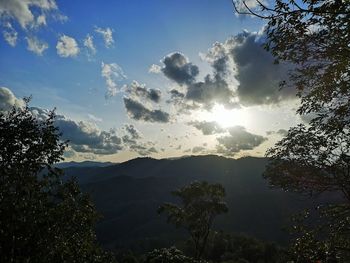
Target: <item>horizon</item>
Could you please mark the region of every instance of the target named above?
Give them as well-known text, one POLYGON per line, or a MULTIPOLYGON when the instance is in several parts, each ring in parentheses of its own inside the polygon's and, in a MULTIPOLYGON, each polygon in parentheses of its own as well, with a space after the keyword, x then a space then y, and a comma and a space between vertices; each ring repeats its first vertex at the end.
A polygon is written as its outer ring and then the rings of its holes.
POLYGON ((300 103, 292 89, 279 90, 278 83, 283 80, 290 65, 282 64, 276 65, 271 54, 263 49, 265 24, 259 19, 235 14, 230 1, 179 1, 166 3, 156 0, 145 3, 119 2, 75 1, 69 4, 54 0, 41 3, 28 2, 20 4, 22 9, 15 5, 0 4, 1 33, 0 48, 0 105, 3 109, 23 105, 22 97, 32 96, 31 106, 33 114, 41 118, 47 117, 48 110, 56 108, 57 116, 56 123, 63 135, 61 139, 71 141, 64 155, 66 162, 90 160, 102 162, 121 162, 142 156, 149 156, 153 158, 175 158, 184 155, 201 155, 214 154, 234 158, 250 155, 261 156, 288 132, 290 127, 307 122, 307 118, 302 118, 294 112, 300 103))
POLYGON ((247 155, 245 156, 241 156, 237 158, 222 156, 224 155, 206 154, 202 154, 200 155, 186 155, 174 157, 158 158, 153 157, 149 156, 139 156, 120 162, 116 162, 104 161, 106 162, 100 161, 91 160, 73 161, 68 161, 64 160, 60 162, 59 162, 55 164, 60 164, 75 163, 80 164, 85 162, 98 163, 110 163, 111 165, 124 163, 138 159, 143 159, 164 160, 177 160, 186 158, 201 157, 217 157, 227 159, 238 160, 247 158, 266 159, 269 157, 261 156, 251 156, 247 155))

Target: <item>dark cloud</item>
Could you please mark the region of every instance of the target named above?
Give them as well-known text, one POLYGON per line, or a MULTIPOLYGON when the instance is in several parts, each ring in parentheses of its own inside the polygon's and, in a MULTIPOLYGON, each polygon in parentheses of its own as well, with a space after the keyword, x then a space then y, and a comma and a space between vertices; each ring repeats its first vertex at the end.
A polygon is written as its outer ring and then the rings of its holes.
MULTIPOLYGON (((227 73, 223 70, 227 68, 226 64, 227 62, 225 58, 223 58, 212 61, 213 71, 212 75, 208 74, 203 81, 196 81, 196 77, 198 73, 190 76, 192 77, 183 78, 187 80, 181 82, 175 81, 182 86, 183 91, 176 89, 172 89, 170 92, 171 97, 170 102, 178 106, 181 113, 188 113, 193 110, 200 108, 211 109, 216 103, 225 105, 225 107, 236 107, 237 105, 234 101, 235 93, 226 78, 227 73)), ((182 59, 180 60, 184 61, 189 65, 194 66, 184 56, 180 54, 182 59)), ((163 70, 164 75, 170 79, 174 80, 172 77, 163 70)), ((167 58, 171 58, 175 55, 180 53, 173 53, 165 57, 167 58)), ((180 70, 176 68, 178 72, 180 70)), ((166 69, 167 67, 162 68, 166 69)), ((198 67, 196 67, 197 71, 198 67)))
POLYGON ((130 98, 124 97, 124 104, 128 114, 130 118, 137 120, 140 120, 148 122, 155 122, 166 123, 170 121, 170 117, 168 113, 161 110, 153 110, 148 108, 139 102, 130 98))
POLYGON ((158 150, 154 147, 154 143, 150 141, 145 142, 139 141, 142 137, 139 131, 131 124, 127 124, 122 127, 122 130, 126 133, 122 136, 122 140, 125 148, 128 148, 131 152, 135 152, 142 156, 147 156, 152 154, 153 153, 158 153, 158 150))
POLYGON ((229 39, 224 43, 216 43, 209 51, 206 57, 216 71, 227 75, 231 73, 238 82, 237 91, 237 95, 241 104, 248 105, 268 104, 277 103, 284 99, 295 97, 295 93, 293 89, 279 89, 279 83, 287 78, 287 73, 291 66, 284 64, 274 64, 275 58, 263 48, 265 38, 263 34, 259 33, 250 33, 246 31, 238 35, 229 39))
MULTIPOLYGON (((103 155, 114 154, 118 152, 123 149, 122 141, 120 137, 117 135, 116 130, 105 131, 101 130, 95 125, 89 122, 81 121, 75 121, 70 119, 65 116, 61 115, 56 116, 55 124, 59 129, 62 134, 61 139, 65 141, 68 140, 70 148, 76 152, 88 153, 101 154, 103 155)), ((34 107, 30 108, 33 115, 34 115, 39 119, 44 120, 48 117, 49 111, 45 109, 34 107)))
POLYGON ((205 121, 193 121, 186 123, 196 128, 201 131, 202 131, 203 135, 210 135, 224 132, 227 130, 220 127, 220 126, 217 122, 213 121, 209 122, 205 121))
POLYGON ((135 140, 135 139, 139 139, 141 138, 141 134, 140 133, 134 126, 135 125, 129 124, 125 124, 123 128, 131 138, 135 140))
POLYGON ((174 81, 180 85, 192 83, 195 79, 199 72, 199 70, 197 66, 190 63, 186 57, 182 54, 178 52, 177 52, 169 54, 161 61, 164 63, 164 67, 161 70, 165 76, 174 81))
POLYGON ((158 153, 158 150, 153 147, 146 147, 145 145, 139 144, 132 144, 134 145, 130 145, 129 148, 130 150, 136 152, 140 155, 142 156, 146 156, 150 155, 154 153, 158 153))
POLYGON ((138 98, 143 99, 149 100, 156 103, 159 103, 161 98, 161 91, 159 90, 148 88, 147 88, 145 84, 140 84, 136 81, 134 81, 126 88, 126 92, 130 94, 130 95, 138 98))
MULTIPOLYGON (((227 108, 239 107, 239 105, 244 105, 248 106, 252 105, 271 104, 278 103, 283 100, 296 97, 294 89, 288 88, 280 90, 279 85, 281 81, 288 79, 288 70, 292 68, 291 65, 281 64, 276 64, 273 56, 262 47, 265 40, 263 33, 254 33, 244 32, 234 37, 230 38, 223 43, 216 42, 209 50, 208 53, 202 56, 210 65, 212 69, 212 73, 207 75, 202 81, 196 79, 198 73, 194 74, 189 74, 188 68, 194 66, 184 55, 177 53, 173 53, 167 56, 162 63, 168 62, 162 70, 165 76, 183 86, 170 91, 171 98, 170 102, 178 107, 180 113, 188 113, 199 108, 210 110, 216 104, 220 104, 227 108)), ((199 67, 195 67, 197 72, 199 67)))
POLYGON ((172 99, 181 98, 181 99, 185 97, 185 94, 175 89, 171 89, 173 90, 170 90, 170 94, 172 99))
POLYGON ((10 110, 13 106, 17 107, 21 107, 24 106, 24 101, 16 97, 11 90, 5 87, 0 87, 0 111, 5 111, 10 110))
POLYGON ((221 75, 215 75, 213 78, 208 74, 203 81, 193 83, 187 86, 186 99, 194 102, 200 104, 203 108, 210 109, 217 103, 232 108, 238 105, 231 100, 234 96, 234 92, 229 88, 228 83, 224 79, 219 76, 221 75))
POLYGON ((98 154, 113 154, 118 152, 123 149, 122 142, 121 138, 117 135, 115 130, 106 131, 102 131, 98 128, 90 123, 81 121, 77 122, 66 118, 66 117, 59 115, 56 119, 55 123, 59 128, 60 132, 62 132, 61 140, 69 140, 69 143, 72 148, 73 149, 78 152, 86 152, 98 154))
POLYGON ((241 151, 242 150, 251 150, 263 143, 267 138, 259 135, 254 134, 247 132, 245 128, 241 126, 235 126, 228 129, 229 135, 216 138, 219 143, 217 146, 217 152, 226 155, 232 156, 241 151))

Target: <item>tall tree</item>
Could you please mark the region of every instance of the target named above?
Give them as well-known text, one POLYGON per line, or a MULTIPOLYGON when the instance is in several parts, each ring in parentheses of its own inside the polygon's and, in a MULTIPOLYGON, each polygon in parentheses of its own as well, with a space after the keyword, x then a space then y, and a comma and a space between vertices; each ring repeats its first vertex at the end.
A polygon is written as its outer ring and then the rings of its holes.
POLYGON ((173 192, 173 194, 181 199, 182 206, 179 205, 167 203, 161 206, 158 211, 160 213, 164 212, 167 213, 168 222, 175 224, 176 227, 183 227, 188 230, 194 245, 195 259, 200 259, 202 256, 207 243, 208 237, 214 220, 217 215, 228 212, 228 209, 224 200, 225 194, 225 190, 221 184, 210 184, 206 182, 194 182, 189 185, 181 188, 173 192))
POLYGON ((110 262, 114 260, 97 245, 94 229, 94 225, 98 217, 94 207, 87 195, 81 192, 76 182, 72 180, 61 182, 61 170, 54 168, 53 164, 61 160, 67 142, 60 142, 60 135, 58 128, 54 126, 55 115, 53 110, 45 120, 38 119, 32 114, 26 99, 26 106, 22 108, 15 107, 9 111, 0 111, 0 232, 0 262, 110 262))
POLYGON ((288 135, 267 152, 270 162, 264 175, 273 186, 281 187, 285 190, 311 194, 321 193, 327 191, 335 192, 342 195, 342 201, 331 206, 326 206, 321 210, 322 226, 317 229, 305 231, 305 236, 297 240, 293 247, 298 248, 297 253, 301 262, 323 258, 342 258, 349 257, 350 247, 350 73, 350 2, 346 0, 304 0, 300 1, 290 0, 275 0, 273 4, 269 6, 261 1, 243 1, 233 1, 235 9, 240 13, 252 15, 267 20, 265 31, 267 38, 265 48, 271 51, 277 62, 281 60, 292 65, 289 78, 280 83, 282 87, 294 87, 297 91, 297 95, 302 101, 297 113, 309 119, 309 124, 301 124, 289 130, 288 135), (307 251, 304 258, 301 251, 307 251), (318 248, 322 248, 322 252, 318 253, 318 248), (324 241, 321 247, 320 240, 324 241))

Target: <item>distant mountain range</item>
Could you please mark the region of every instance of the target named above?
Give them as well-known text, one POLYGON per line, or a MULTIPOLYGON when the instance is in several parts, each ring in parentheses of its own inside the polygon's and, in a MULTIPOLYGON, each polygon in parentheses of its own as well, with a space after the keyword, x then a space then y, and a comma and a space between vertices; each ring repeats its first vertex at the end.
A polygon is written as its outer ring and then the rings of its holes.
POLYGON ((56 167, 61 169, 71 167, 104 167, 109 166, 114 164, 116 163, 108 162, 100 162, 90 161, 76 162, 73 161, 69 162, 63 162, 55 164, 56 167))
MULTIPOLYGON (((220 183, 226 188, 226 200, 230 212, 217 218, 215 228, 231 233, 242 233, 262 239, 282 243, 287 240, 288 234, 282 229, 288 225, 290 215, 306 208, 315 207, 315 200, 297 194, 287 193, 277 189, 271 189, 262 175, 268 160, 264 158, 247 157, 236 160, 212 155, 207 156, 193 156, 176 159, 166 159, 138 158, 123 163, 107 165, 105 164, 69 166, 64 169, 67 177, 72 176, 76 177, 83 190, 90 193, 98 210, 104 216, 97 228, 99 240, 107 247, 139 245, 137 247, 154 246, 160 242, 171 242, 184 236, 184 232, 166 223, 166 218, 157 214, 157 208, 164 202, 178 202, 171 194, 171 191, 195 180, 203 180, 220 183)), ((329 196, 321 198, 325 200, 330 200, 329 196)))

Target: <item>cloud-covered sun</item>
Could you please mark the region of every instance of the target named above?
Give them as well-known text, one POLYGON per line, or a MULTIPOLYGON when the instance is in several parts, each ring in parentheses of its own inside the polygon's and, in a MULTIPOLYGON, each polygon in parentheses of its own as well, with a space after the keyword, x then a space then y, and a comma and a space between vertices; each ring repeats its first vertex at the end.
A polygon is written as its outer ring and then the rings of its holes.
POLYGON ((218 123, 222 128, 226 128, 238 125, 245 126, 249 123, 249 118, 248 114, 244 108, 232 109, 227 109, 222 105, 215 105, 212 109, 211 111, 206 112, 202 112, 200 115, 201 118, 206 121, 214 121, 218 123))

